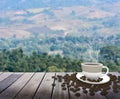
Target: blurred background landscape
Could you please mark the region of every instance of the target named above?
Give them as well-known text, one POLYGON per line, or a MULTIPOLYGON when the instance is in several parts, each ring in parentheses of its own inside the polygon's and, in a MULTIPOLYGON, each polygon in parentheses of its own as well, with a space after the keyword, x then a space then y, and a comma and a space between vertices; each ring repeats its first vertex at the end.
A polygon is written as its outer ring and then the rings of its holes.
POLYGON ((120 72, 120 9, 120 0, 0 0, 0 59, 0 71, 82 71, 80 66, 81 62, 100 62, 109 67, 111 71, 116 71, 120 72))

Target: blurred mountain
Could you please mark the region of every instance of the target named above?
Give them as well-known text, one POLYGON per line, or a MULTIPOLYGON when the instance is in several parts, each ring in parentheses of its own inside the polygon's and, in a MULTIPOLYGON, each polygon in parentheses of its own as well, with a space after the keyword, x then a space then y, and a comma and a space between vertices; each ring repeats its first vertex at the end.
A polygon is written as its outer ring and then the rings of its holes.
POLYGON ((29 53, 35 50, 42 52, 54 53, 59 52, 63 54, 64 55, 76 58, 84 57, 86 59, 92 59, 97 60, 99 51, 101 47, 111 44, 111 45, 115 45, 120 47, 120 9, 120 0, 0 0, 0 41, 1 47, 0 45, 0 50, 6 49, 10 49, 14 48, 23 47, 26 53, 29 53))
POLYGON ((0 0, 0 10, 20 10, 30 8, 46 7, 60 7, 73 6, 77 5, 90 6, 95 6, 99 5, 99 6, 108 3, 106 4, 110 4, 120 1, 118 0, 0 0))

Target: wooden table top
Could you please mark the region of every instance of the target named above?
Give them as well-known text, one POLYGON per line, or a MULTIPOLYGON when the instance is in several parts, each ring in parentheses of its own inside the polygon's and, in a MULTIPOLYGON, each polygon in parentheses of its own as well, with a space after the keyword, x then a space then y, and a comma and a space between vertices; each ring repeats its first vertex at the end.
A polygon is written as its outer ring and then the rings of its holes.
MULTIPOLYGON (((66 84, 63 88, 62 85, 64 82, 64 80, 61 81, 57 80, 57 75, 61 75, 62 77, 67 74, 73 74, 71 73, 53 73, 47 72, 49 73, 41 72, 36 72, 38 73, 31 72, 27 72, 23 73, 19 72, 0 72, 0 99, 120 99, 120 88, 117 89, 119 89, 118 92, 114 92, 111 90, 107 90, 108 94, 106 95, 105 96, 100 94, 100 91, 96 92, 96 94, 94 95, 90 95, 89 92, 85 94, 81 88, 80 88, 81 90, 75 92, 71 91, 70 86, 66 86, 66 84)), ((109 73, 117 76, 120 76, 120 73, 116 72, 111 72, 109 73)), ((120 86, 120 81, 116 83, 120 86)), ((72 86, 71 87, 72 89, 72 86)))

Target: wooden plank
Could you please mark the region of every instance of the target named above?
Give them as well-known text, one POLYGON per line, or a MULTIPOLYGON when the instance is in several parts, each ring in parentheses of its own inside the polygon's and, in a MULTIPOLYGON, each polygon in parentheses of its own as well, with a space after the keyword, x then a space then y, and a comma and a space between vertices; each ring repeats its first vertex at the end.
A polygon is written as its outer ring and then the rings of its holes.
POLYGON ((4 80, 6 78, 12 74, 14 73, 10 72, 4 72, 6 73, 2 73, 0 76, 0 81, 4 80))
POLYGON ((0 93, 1 93, 11 85, 23 74, 16 73, 11 74, 9 77, 8 77, 0 82, 0 93))
POLYGON ((31 77, 33 74, 34 73, 24 73, 20 78, 9 87, 4 91, 0 94, 0 99, 13 99, 17 94, 17 92, 18 94, 20 90, 24 87, 27 82, 31 77))
POLYGON ((119 75, 119 73, 117 72, 110 72, 110 74, 115 75, 119 75))
MULTIPOLYGON (((63 82, 63 78, 61 82, 60 83, 57 79, 55 82, 55 86, 53 92, 52 99, 69 99, 68 89, 67 86, 65 86, 66 90, 62 90, 62 86, 61 86, 64 81, 63 82)), ((56 75, 64 76, 66 74, 64 73, 57 73, 56 75)))
MULTIPOLYGON (((59 88, 61 88, 61 83, 59 83, 56 79, 55 83, 53 78, 52 80, 52 76, 56 75, 54 74, 56 73, 47 73, 44 78, 42 82, 41 81, 38 75, 38 78, 36 73, 33 77, 33 73, 25 73, 23 76, 22 73, 2 73, 0 76, 1 81, 0 82, 0 99, 19 99, 19 97, 17 96, 21 95, 20 98, 21 99, 56 99, 54 98, 59 99, 76 99, 106 99, 104 98, 111 99, 120 99, 120 91, 119 89, 119 93, 115 93, 111 90, 107 96, 106 97, 102 96, 99 92, 94 96, 89 96, 89 92, 87 95, 82 92, 82 86, 81 89, 78 93, 82 94, 79 96, 81 97, 76 97, 75 94, 77 93, 74 93, 68 89, 69 90, 67 94, 67 90, 63 91, 59 88), (57 85, 54 87, 52 86, 53 82, 57 85), (69 96, 70 94, 70 97, 69 98, 66 96, 69 96), (37 84, 35 83, 36 81, 37 83, 37 84), (32 96, 35 95, 34 97, 32 96), (28 90, 25 90, 26 89, 28 90), (24 97, 21 97, 22 96, 24 97)), ((120 76, 120 73, 116 72, 112 72, 112 74, 120 76)), ((64 73, 60 73, 62 75, 64 75, 64 73)), ((59 75, 59 73, 57 74, 59 75)))
POLYGON ((54 79, 52 79, 52 75, 53 76, 56 74, 54 73, 46 73, 46 74, 39 88, 38 89, 38 90, 35 95, 34 99, 50 99, 53 87, 52 85, 54 81, 54 79))
POLYGON ((2 73, 4 72, 0 72, 0 76, 2 73))
POLYGON ((44 75, 44 73, 35 73, 33 77, 31 79, 21 91, 15 98, 16 99, 32 99, 33 96, 36 90, 44 75))

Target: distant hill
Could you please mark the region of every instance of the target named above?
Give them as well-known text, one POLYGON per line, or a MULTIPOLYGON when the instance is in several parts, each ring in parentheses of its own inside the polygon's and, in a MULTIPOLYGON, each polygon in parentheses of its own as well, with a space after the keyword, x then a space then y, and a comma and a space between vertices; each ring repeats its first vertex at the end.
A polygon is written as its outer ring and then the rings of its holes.
POLYGON ((94 6, 94 5, 96 6, 102 4, 100 5, 105 4, 110 4, 118 2, 120 0, 0 0, 0 9, 3 10, 3 9, 6 10, 19 10, 31 8, 46 7, 59 7, 74 6, 78 5, 89 6, 94 6))
POLYGON ((73 58, 80 58, 96 60, 98 59, 100 48, 105 46, 108 45, 115 45, 119 47, 120 47, 120 13, 119 9, 120 1, 118 0, 0 0, 0 50, 7 49, 12 49, 20 47, 22 47, 24 51, 25 52, 29 54, 33 52, 33 51, 37 51, 41 53, 47 52, 50 53, 62 52, 62 55, 65 56, 73 58))

